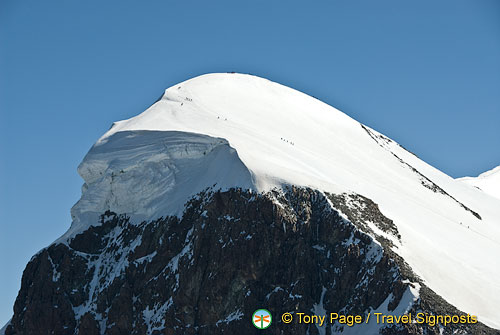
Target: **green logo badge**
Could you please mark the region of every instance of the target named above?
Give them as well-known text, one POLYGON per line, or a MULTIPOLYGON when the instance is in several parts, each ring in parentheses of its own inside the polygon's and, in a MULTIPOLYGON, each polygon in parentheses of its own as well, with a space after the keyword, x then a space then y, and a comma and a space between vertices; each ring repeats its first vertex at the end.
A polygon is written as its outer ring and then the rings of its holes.
POLYGON ((271 325, 272 321, 272 317, 269 311, 265 309, 258 309, 253 313, 252 318, 252 322, 254 326, 258 329, 265 329, 269 327, 271 325))

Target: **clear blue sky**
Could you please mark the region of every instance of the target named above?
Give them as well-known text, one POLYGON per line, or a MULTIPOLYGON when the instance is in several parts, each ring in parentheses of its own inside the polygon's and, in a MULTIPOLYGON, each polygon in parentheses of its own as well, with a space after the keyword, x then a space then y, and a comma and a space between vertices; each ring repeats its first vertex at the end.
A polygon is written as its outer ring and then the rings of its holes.
POLYGON ((82 181, 76 172, 77 165, 96 139, 108 129, 113 121, 128 118, 141 112, 157 99, 164 89, 176 83, 204 73, 234 71, 259 75, 313 95, 394 139, 426 161, 452 176, 476 175, 500 163, 500 0, 405 1, 238 1, 109 1, 26 1, 0 0, 0 325, 9 319, 24 267, 32 255, 62 234, 70 225, 70 207, 78 200, 82 181))

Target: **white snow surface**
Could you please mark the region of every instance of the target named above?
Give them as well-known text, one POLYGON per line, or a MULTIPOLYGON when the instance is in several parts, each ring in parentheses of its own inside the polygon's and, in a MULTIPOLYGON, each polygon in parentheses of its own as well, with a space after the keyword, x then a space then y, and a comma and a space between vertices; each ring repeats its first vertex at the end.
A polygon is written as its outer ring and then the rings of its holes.
POLYGON ((107 209, 131 215, 133 221, 152 219, 168 215, 181 215, 184 203, 193 195, 210 186, 223 189, 238 187, 262 192, 292 184, 334 193, 354 192, 372 199, 386 216, 395 221, 401 235, 401 244, 395 249, 435 292, 463 311, 478 316, 479 320, 492 327, 500 328, 500 200, 461 181, 456 180, 429 165, 390 140, 375 141, 372 137, 381 135, 372 129, 372 136, 356 121, 334 108, 312 97, 268 80, 249 75, 235 74, 208 74, 184 82, 167 89, 162 98, 140 115, 114 124, 112 128, 100 138, 85 157, 78 170, 85 182, 81 198, 72 210, 73 223, 70 229, 59 241, 63 241, 97 223, 97 216, 107 209), (423 186, 422 175, 438 185, 451 196, 435 192, 423 186), (457 201, 481 214, 481 221, 464 209, 457 201), (419 171, 419 175, 406 164, 419 171))
POLYGON ((473 186, 494 197, 500 200, 500 166, 498 166, 493 169, 488 171, 481 174, 477 177, 467 177, 459 178, 459 180, 473 186))

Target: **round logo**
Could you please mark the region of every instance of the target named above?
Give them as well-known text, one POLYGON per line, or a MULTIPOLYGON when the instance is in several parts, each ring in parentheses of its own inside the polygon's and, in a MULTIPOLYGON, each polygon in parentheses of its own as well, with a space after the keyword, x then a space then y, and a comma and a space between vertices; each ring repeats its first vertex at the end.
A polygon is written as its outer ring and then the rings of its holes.
POLYGON ((265 309, 257 309, 252 316, 252 322, 254 326, 258 329, 265 329, 267 328, 271 325, 272 321, 272 317, 269 311, 265 309))

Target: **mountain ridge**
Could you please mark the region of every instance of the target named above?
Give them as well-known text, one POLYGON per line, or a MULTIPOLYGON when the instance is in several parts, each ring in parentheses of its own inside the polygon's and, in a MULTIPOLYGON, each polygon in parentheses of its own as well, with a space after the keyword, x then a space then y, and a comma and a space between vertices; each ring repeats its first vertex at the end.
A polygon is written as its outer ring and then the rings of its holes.
MULTIPOLYGON (((194 78, 168 88, 159 100, 143 113, 130 119, 116 122, 92 147, 77 170, 84 180, 81 198, 71 210, 73 222, 69 230, 51 246, 51 251, 42 250, 37 256, 42 258, 61 254, 61 248, 73 248, 82 237, 94 241, 91 232, 101 231, 105 225, 104 213, 111 213, 126 227, 153 225, 159 220, 183 220, 191 203, 203 192, 224 192, 239 197, 241 191, 249 200, 268 193, 275 210, 283 210, 283 230, 296 229, 297 222, 310 222, 295 209, 294 201, 311 202, 300 210, 309 211, 317 205, 314 199, 323 197, 348 222, 357 222, 355 226, 373 239, 383 238, 384 251, 394 259, 401 258, 412 270, 405 275, 424 284, 458 309, 479 316, 480 321, 491 327, 500 329, 500 320, 495 312, 500 306, 500 298, 494 294, 499 291, 500 264, 496 257, 500 252, 500 200, 452 178, 424 162, 389 138, 351 118, 338 110, 300 92, 262 78, 239 74, 209 74, 194 78), (305 191, 292 191, 295 196, 281 201, 295 186, 305 191), (368 208, 373 218, 359 214, 368 208)), ((335 241, 346 257, 357 252, 352 239, 335 241)), ((393 283, 384 288, 396 296, 402 293, 393 283)), ((241 215, 230 204, 231 198, 223 201, 233 215, 241 215)), ((111 238, 105 229, 96 243, 103 243, 111 238)), ((136 259, 131 248, 128 264, 136 259)), ((278 223, 264 217, 261 222, 278 223)), ((190 231, 189 224, 198 225, 186 222, 185 233, 190 231)), ((91 262, 91 255, 80 262, 91 262)), ((93 328, 91 319, 84 326, 93 328)), ((48 261, 34 259, 42 265, 48 261)), ((197 220, 204 220, 201 211, 197 220)))
POLYGON ((497 167, 482 173, 476 177, 462 177, 456 179, 478 188, 484 192, 500 200, 500 166, 497 167))
MULTIPOLYGON (((498 200, 480 193, 446 175, 422 161, 385 136, 357 122, 338 110, 304 94, 268 80, 248 75, 232 74, 209 74, 191 79, 167 89, 161 99, 141 114, 128 120, 116 122, 112 128, 98 140, 95 147, 106 146, 111 136, 119 132, 143 130, 154 131, 175 131, 197 133, 227 140, 251 175, 252 182, 257 190, 264 191, 287 184, 305 186, 337 193, 353 191, 378 202, 383 212, 399 224, 404 245, 398 249, 422 277, 433 283, 432 287, 460 308, 466 307, 472 301, 491 299, 491 292, 479 277, 491 278, 491 287, 498 288, 493 277, 500 276, 489 265, 499 262, 489 255, 479 251, 471 245, 481 245, 488 250, 497 250, 500 237, 498 200), (465 271, 465 284, 449 285, 451 277, 439 275, 433 269, 444 266, 449 271, 463 267, 469 268, 465 271), (452 257, 437 258, 434 249, 443 243, 456 254, 452 257), (463 298, 455 300, 457 290, 467 292, 463 298), (468 266, 479 261, 481 270, 468 266), (442 236, 450 236, 457 235, 444 242, 442 236), (438 225, 422 223, 426 221, 442 223, 438 225), (432 190, 433 184, 445 191, 432 190), (479 213, 481 220, 470 213, 479 213)), ((493 307, 486 307, 483 300, 473 308, 489 315, 493 307)))
MULTIPOLYGON (((114 123, 113 127, 99 139, 79 167, 79 173, 99 148, 113 147, 112 137, 122 132, 151 131, 193 133, 225 140, 236 153, 236 157, 250 174, 250 179, 237 177, 222 187, 248 187, 263 192, 286 185, 298 185, 335 193, 352 192, 368 197, 378 203, 383 213, 395 220, 402 235, 402 243, 397 250, 423 278, 432 282, 430 286, 458 307, 466 310, 471 301, 482 301, 473 305, 474 313, 488 315, 494 307, 483 299, 495 300, 494 306, 500 306, 500 298, 491 298, 491 288, 500 289, 494 278, 500 276, 500 271, 492 269, 490 265, 499 263, 491 254, 484 254, 483 250, 498 250, 500 237, 500 202, 457 181, 422 161, 392 140, 332 107, 303 93, 259 77, 239 74, 206 74, 167 88, 161 99, 138 116, 114 123), (436 248, 444 243, 453 256, 436 257, 436 248), (446 268, 444 275, 435 271, 436 266, 446 268), (456 290, 467 293, 457 300, 456 290), (490 278, 492 284, 484 285, 484 278, 490 278), (461 284, 454 278, 457 274, 462 277, 461 284)), ((106 158, 96 163, 106 168, 98 173, 117 175, 105 178, 105 184, 111 179, 119 180, 123 174, 109 166, 106 158)), ((194 193, 212 183, 208 177, 194 193)), ((173 164, 172 173, 176 172, 175 161, 167 157, 168 164, 173 164)), ((214 161, 214 169, 220 169, 223 162, 214 161)), ((73 213, 80 210, 80 202, 72 208, 73 213)), ((178 201, 177 208, 182 208, 185 197, 178 201)), ((186 175, 199 175, 201 171, 190 171, 186 175)), ((93 222, 103 208, 95 211, 93 222)), ((165 200, 160 192, 157 196, 160 202, 165 200)), ((109 207, 112 211, 120 212, 119 208, 109 207)))

